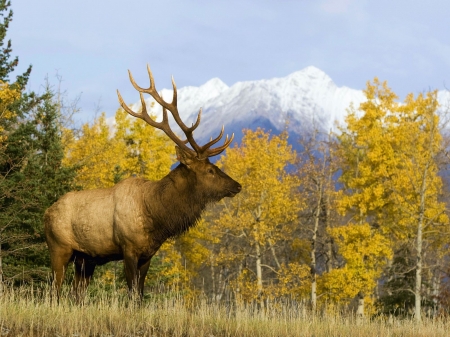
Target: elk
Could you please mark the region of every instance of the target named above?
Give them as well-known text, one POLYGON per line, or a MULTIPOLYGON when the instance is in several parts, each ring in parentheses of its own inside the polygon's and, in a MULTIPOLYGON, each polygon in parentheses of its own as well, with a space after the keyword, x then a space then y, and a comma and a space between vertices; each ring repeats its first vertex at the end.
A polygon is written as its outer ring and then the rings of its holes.
POLYGON ((165 241, 183 233, 196 224, 207 204, 217 202, 225 197, 233 197, 241 191, 241 185, 230 177, 209 161, 209 157, 215 156, 223 152, 232 142, 234 135, 226 138, 222 146, 211 147, 221 140, 224 132, 224 126, 218 137, 201 146, 194 140, 193 133, 200 123, 202 110, 200 109, 195 123, 189 127, 184 124, 179 115, 177 105, 177 90, 175 82, 172 76, 173 96, 171 103, 166 102, 157 91, 150 67, 146 65, 150 81, 150 87, 146 89, 138 86, 129 71, 129 78, 134 88, 139 92, 142 109, 139 113, 134 111, 124 103, 119 91, 117 91, 120 106, 132 116, 142 119, 151 126, 161 130, 176 144, 176 152, 179 165, 160 181, 150 181, 142 178, 132 177, 124 180, 110 188, 79 191, 67 193, 46 210, 44 217, 45 235, 50 255, 54 286, 58 295, 69 262, 73 262, 75 267, 75 276, 73 287, 77 296, 85 290, 93 275, 95 267, 111 261, 124 260, 125 275, 129 291, 136 291, 143 297, 144 283, 151 259, 165 241), (152 96, 158 104, 162 106, 163 117, 161 122, 157 122, 148 115, 143 96, 144 93, 152 96), (181 140, 169 126, 167 110, 169 111, 187 139, 181 140))

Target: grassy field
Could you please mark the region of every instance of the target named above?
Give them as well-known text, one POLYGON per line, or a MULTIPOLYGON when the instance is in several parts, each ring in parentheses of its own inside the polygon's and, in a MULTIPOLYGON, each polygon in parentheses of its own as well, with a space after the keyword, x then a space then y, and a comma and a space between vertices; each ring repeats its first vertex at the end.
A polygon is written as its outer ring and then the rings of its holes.
POLYGON ((387 321, 383 319, 360 320, 351 315, 329 314, 312 314, 295 304, 274 304, 273 309, 263 312, 252 307, 231 308, 221 305, 212 305, 199 298, 190 304, 175 296, 170 299, 147 298, 142 305, 137 305, 135 301, 130 301, 124 292, 115 294, 99 291, 88 294, 83 304, 75 304, 67 290, 58 304, 51 300, 49 288, 6 288, 0 298, 0 336, 69 336, 73 337, 94 336, 175 336, 180 337, 259 336, 263 337, 300 336, 435 336, 450 336, 450 321, 446 319, 424 320, 420 325, 408 320, 395 320, 387 321))

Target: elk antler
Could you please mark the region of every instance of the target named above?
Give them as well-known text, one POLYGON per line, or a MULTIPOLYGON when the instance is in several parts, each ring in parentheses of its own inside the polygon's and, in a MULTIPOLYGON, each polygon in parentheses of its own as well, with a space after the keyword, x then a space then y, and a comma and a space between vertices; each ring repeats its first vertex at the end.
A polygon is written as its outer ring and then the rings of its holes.
POLYGON ((135 89, 139 92, 142 108, 142 113, 136 113, 124 103, 123 99, 118 90, 117 91, 119 102, 123 109, 131 115, 141 119, 150 125, 165 132, 167 136, 181 148, 192 153, 194 149, 198 159, 205 159, 219 154, 225 150, 230 144, 234 138, 234 132, 230 139, 227 135, 223 145, 212 149, 210 147, 219 142, 223 135, 224 131, 224 126, 222 126, 222 130, 217 138, 211 140, 203 146, 197 144, 193 137, 193 133, 200 123, 202 110, 200 107, 196 122, 190 127, 186 126, 179 116, 177 105, 177 90, 175 82, 172 76, 173 96, 171 103, 166 102, 157 91, 155 85, 153 75, 148 64, 147 69, 150 80, 150 87, 146 89, 138 86, 134 80, 130 71, 128 71, 131 83, 135 89), (163 118, 161 122, 156 122, 148 115, 145 102, 143 97, 143 93, 149 94, 154 98, 156 102, 162 106, 163 112, 163 118), (169 126, 167 111, 168 109, 177 123, 185 135, 187 139, 183 140, 176 136, 169 126), (188 142, 192 146, 193 150, 186 145, 188 142))

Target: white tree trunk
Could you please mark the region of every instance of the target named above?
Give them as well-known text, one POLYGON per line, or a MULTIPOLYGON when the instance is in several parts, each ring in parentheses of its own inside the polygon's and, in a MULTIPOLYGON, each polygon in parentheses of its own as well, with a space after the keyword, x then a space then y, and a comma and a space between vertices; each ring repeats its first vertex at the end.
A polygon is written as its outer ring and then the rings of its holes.
POLYGON ((421 295, 422 273, 422 254, 423 220, 423 212, 421 212, 420 216, 417 230, 416 247, 416 265, 415 291, 415 320, 420 323, 421 320, 421 295))
POLYGON ((414 289, 415 297, 415 309, 414 314, 416 322, 421 322, 421 300, 422 302, 421 293, 422 278, 423 260, 422 262, 423 254, 422 250, 423 242, 423 233, 426 202, 425 198, 427 186, 427 180, 428 169, 429 165, 426 165, 422 179, 421 187, 420 191, 420 195, 419 216, 417 228, 416 247, 416 266, 415 291, 414 289))
POLYGON ((216 302, 217 298, 216 299, 217 294, 216 293, 216 280, 215 276, 214 259, 213 254, 211 254, 210 257, 210 262, 211 280, 212 288, 211 293, 212 291, 212 296, 213 302, 216 302))
POLYGON ((357 312, 357 317, 359 318, 363 318, 364 316, 364 294, 361 292, 359 292, 357 296, 358 301, 357 312))
POLYGON ((317 306, 317 290, 316 259, 316 252, 317 234, 319 226, 320 215, 321 211, 322 200, 323 190, 323 185, 321 180, 318 187, 318 195, 316 207, 316 210, 314 214, 314 226, 312 238, 311 243, 311 254, 310 252, 311 263, 310 267, 311 271, 311 307, 314 312, 317 306))
POLYGON ((264 309, 264 300, 262 295, 263 291, 262 269, 261 262, 261 248, 258 242, 256 240, 255 244, 256 256, 256 267, 257 283, 257 287, 258 297, 261 308, 262 309, 264 309))

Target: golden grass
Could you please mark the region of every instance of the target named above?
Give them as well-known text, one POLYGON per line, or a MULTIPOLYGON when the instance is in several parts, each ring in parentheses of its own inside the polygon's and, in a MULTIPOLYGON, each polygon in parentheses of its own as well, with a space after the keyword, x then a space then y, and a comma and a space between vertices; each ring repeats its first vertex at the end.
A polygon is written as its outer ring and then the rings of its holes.
POLYGON ((148 299, 141 305, 137 305, 135 301, 130 301, 124 293, 115 294, 99 291, 87 295, 85 302, 80 305, 74 303, 67 290, 58 304, 51 300, 50 291, 46 288, 40 289, 7 287, 0 297, 0 336, 69 336, 73 337, 94 336, 171 336, 181 337, 258 336, 264 337, 301 336, 397 336, 450 336, 450 322, 446 319, 424 320, 420 325, 408 320, 396 320, 389 323, 382 319, 360 321, 351 315, 329 314, 312 314, 295 304, 279 304, 264 313, 253 307, 230 308, 223 305, 212 305, 200 299, 193 303, 187 303, 180 298, 148 299))

